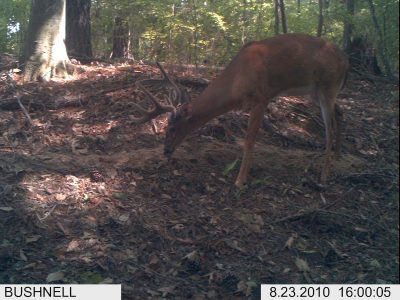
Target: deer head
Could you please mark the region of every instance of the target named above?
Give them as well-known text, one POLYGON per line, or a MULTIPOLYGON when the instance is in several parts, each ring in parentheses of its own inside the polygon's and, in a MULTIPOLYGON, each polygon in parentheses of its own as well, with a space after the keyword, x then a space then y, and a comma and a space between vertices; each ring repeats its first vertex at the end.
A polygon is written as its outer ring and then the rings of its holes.
POLYGON ((168 123, 168 128, 166 134, 164 145, 164 155, 171 156, 175 149, 182 141, 185 137, 191 130, 190 124, 192 120, 192 103, 185 103, 170 115, 168 123))

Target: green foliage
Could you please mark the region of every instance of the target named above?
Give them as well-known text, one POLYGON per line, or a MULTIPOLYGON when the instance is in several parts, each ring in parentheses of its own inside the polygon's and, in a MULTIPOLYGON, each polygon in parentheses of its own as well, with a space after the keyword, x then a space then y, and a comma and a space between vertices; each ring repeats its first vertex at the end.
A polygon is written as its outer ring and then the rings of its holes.
POLYGON ((235 169, 237 165, 239 160, 237 159, 234 160, 234 161, 228 164, 225 168, 223 172, 223 175, 226 176, 230 173, 235 169))
MULTIPOLYGON (((106 56, 111 50, 111 43, 113 18, 117 15, 129 20, 131 30, 134 55, 137 58, 152 60, 161 60, 180 63, 225 65, 242 46, 249 41, 262 39, 274 35, 274 1, 250 0, 227 0, 223 1, 209 0, 164 1, 158 0, 138 0, 134 1, 120 0, 107 1, 103 0, 95 0, 93 4, 93 26, 95 34, 93 36, 94 47, 99 55, 106 56)), ((353 20, 348 16, 342 1, 328 1, 324 10, 324 19, 323 36, 342 45, 343 26, 346 21, 352 22, 355 27, 354 36, 367 35, 373 44, 378 42, 373 27, 368 6, 364 1, 356 1, 356 14, 353 20)), ((303 32, 315 35, 318 21, 318 1, 292 0, 285 0, 288 27, 290 32, 303 32)), ((375 0, 378 16, 382 25, 387 43, 388 53, 394 66, 398 70, 398 0, 375 0)))
MULTIPOLYGON (((94 54, 99 57, 109 57, 112 50, 113 24, 116 16, 123 18, 128 23, 133 54, 136 59, 157 60, 180 63, 220 65, 225 65, 245 43, 274 35, 274 1, 269 0, 124 0, 92 0, 92 39, 94 54)), ((351 22, 354 26, 353 35, 366 37, 376 50, 380 39, 372 22, 370 10, 367 1, 355 1, 355 13, 354 17, 348 15, 344 6, 344 1, 325 1, 324 16, 323 37, 342 45, 344 22, 351 22)), ((8 51, 16 53, 20 51, 28 19, 30 0, 1 0, 0 5, 0 52, 8 51)), ((374 0, 378 21, 382 31, 384 46, 393 68, 398 72, 399 36, 398 32, 399 16, 399 0, 374 0)), ((285 0, 286 14, 289 32, 303 32, 316 35, 319 9, 317 0, 285 0)))
POLYGON ((8 0, 4 1, 0 1, 0 52, 8 52, 18 54, 20 54, 23 43, 24 34, 28 23, 29 13, 30 1, 26 0, 8 0))

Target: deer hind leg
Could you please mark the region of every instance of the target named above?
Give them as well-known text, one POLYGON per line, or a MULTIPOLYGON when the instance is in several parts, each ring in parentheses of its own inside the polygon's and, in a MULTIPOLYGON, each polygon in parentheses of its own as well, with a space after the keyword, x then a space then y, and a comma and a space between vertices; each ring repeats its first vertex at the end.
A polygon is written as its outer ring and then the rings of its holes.
POLYGON ((258 104, 251 109, 248 124, 245 140, 243 147, 244 148, 243 153, 243 158, 238 176, 237 177, 235 184, 237 187, 241 187, 246 180, 250 168, 252 163, 253 150, 256 137, 258 131, 262 123, 264 115, 265 109, 264 104, 258 104))
POLYGON ((343 116, 342 111, 337 103, 335 103, 335 116, 334 120, 333 129, 335 133, 335 159, 339 159, 340 157, 342 138, 342 133, 343 127, 342 129, 343 120, 343 116))
MULTIPOLYGON (((326 183, 328 177, 330 172, 331 164, 331 153, 333 144, 333 140, 334 132, 335 130, 335 137, 338 138, 338 136, 340 120, 336 120, 336 106, 335 102, 336 98, 336 93, 329 91, 317 91, 317 96, 319 100, 321 110, 325 128, 325 135, 326 141, 325 152, 325 156, 321 176, 321 182, 326 183)), ((338 143, 335 145, 338 146, 338 143)))

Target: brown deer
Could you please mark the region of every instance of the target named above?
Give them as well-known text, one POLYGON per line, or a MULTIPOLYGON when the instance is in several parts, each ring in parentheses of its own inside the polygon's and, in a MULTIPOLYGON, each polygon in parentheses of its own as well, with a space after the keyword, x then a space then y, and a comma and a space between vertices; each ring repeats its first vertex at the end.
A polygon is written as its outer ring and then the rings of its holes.
MULTIPOLYGON (((225 69, 205 90, 198 98, 193 101, 185 103, 175 110, 172 106, 161 106, 158 100, 139 83, 139 85, 154 104, 155 108, 151 111, 141 111, 146 115, 139 121, 146 121, 164 112, 172 111, 169 121, 165 141, 164 155, 170 156, 187 135, 213 118, 234 109, 242 109, 250 111, 249 121, 244 144, 244 153, 239 173, 236 180, 235 185, 239 187, 246 181, 249 170, 251 166, 253 149, 257 132, 262 123, 266 107, 273 98, 280 95, 299 95, 310 94, 312 98, 320 107, 325 127, 326 143, 325 157, 321 177, 322 184, 326 182, 330 171, 332 146, 335 137, 335 152, 338 156, 340 151, 342 114, 336 100, 336 96, 344 84, 349 65, 345 54, 335 45, 322 39, 304 34, 284 34, 260 41, 250 43, 244 46, 225 69)), ((170 86, 179 87, 168 78, 170 86)), ((183 93, 176 91, 175 96, 183 93)))

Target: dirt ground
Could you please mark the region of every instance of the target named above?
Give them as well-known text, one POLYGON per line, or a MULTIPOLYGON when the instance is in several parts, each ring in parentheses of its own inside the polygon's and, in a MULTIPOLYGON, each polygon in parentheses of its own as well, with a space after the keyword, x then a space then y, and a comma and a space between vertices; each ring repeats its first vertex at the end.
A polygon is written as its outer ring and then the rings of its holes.
MULTIPOLYGON (((333 163, 332 173, 326 186, 318 184, 324 146, 324 133, 319 110, 304 99, 292 97, 278 98, 270 106, 256 143, 254 163, 247 186, 239 190, 233 185, 241 159, 241 140, 245 133, 248 114, 240 112, 231 112, 210 122, 189 137, 177 150, 169 162, 162 155, 167 116, 161 116, 153 123, 133 124, 134 108, 130 103, 143 100, 143 95, 135 87, 135 80, 159 76, 156 67, 138 63, 130 66, 98 64, 77 67, 79 71, 69 80, 22 84, 17 73, 9 77, 5 71, 1 74, 0 92, 0 283, 122 283, 124 299, 258 299, 260 283, 399 283, 399 216, 398 186, 399 156, 398 148, 399 116, 398 87, 379 80, 364 79, 352 74, 337 100, 344 112, 344 139, 342 157, 333 163)), ((203 78, 211 79, 215 74, 180 73, 176 75, 187 78, 185 87, 194 98, 205 88, 194 79, 203 78)))

